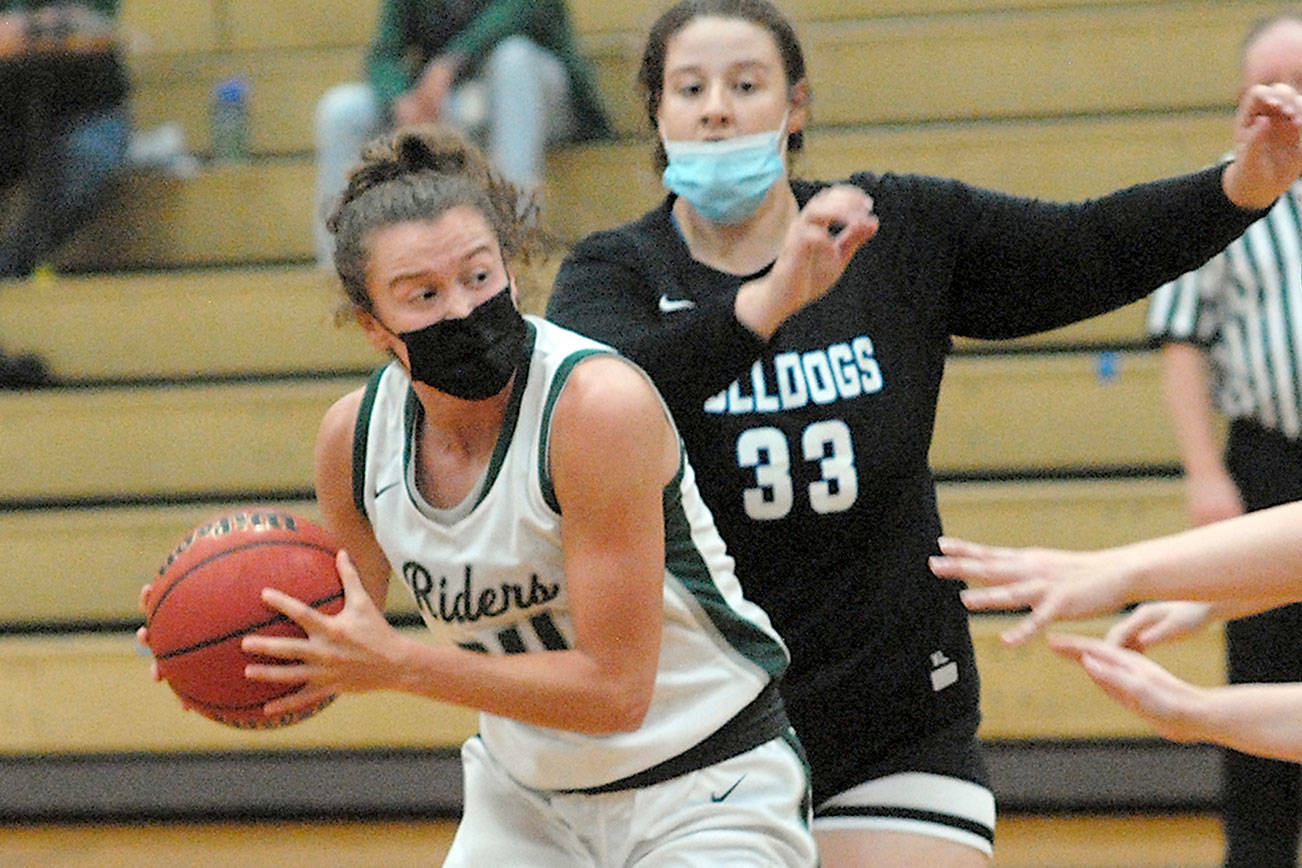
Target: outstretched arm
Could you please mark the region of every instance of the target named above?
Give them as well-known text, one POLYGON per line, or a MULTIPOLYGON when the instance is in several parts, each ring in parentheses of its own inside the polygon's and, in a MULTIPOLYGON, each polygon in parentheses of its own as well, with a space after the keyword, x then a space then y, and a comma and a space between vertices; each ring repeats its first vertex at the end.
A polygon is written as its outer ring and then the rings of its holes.
POLYGON ((1087 673, 1111 698, 1149 722, 1160 736, 1180 742, 1212 742, 1241 751, 1293 762, 1302 761, 1302 684, 1238 685, 1202 689, 1184 682, 1141 654, 1117 647, 1097 639, 1063 635, 1049 638, 1053 650, 1080 663, 1087 673))
POLYGON ((1032 613, 1003 635, 1006 642, 1016 644, 1026 640, 1050 621, 1098 616, 1140 600, 1199 600, 1231 604, 1235 608, 1256 611, 1302 598, 1302 501, 1256 512, 1184 532, 1124 546, 1092 552, 1075 552, 1038 548, 1000 548, 947 538, 939 541, 943 556, 930 559, 934 574, 988 586, 963 592, 964 604, 974 610, 1031 607, 1032 613))
POLYGON ((823 190, 812 197, 788 231, 777 261, 765 277, 745 283, 737 292, 689 300, 671 277, 666 254, 660 248, 666 239, 648 235, 645 226, 627 232, 599 232, 579 242, 561 264, 547 307, 547 319, 615 347, 647 372, 674 412, 699 409, 700 403, 727 385, 764 352, 766 340, 785 318, 830 290, 857 249, 878 230, 870 197, 857 187, 841 185, 823 190))

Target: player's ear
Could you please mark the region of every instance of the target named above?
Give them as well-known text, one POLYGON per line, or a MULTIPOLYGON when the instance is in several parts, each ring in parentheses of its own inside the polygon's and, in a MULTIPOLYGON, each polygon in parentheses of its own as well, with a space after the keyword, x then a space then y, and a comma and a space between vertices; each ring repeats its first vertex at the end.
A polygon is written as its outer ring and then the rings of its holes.
POLYGON ((394 352, 394 342, 401 344, 401 340, 388 329, 370 312, 357 308, 354 312, 354 319, 358 324, 367 340, 374 348, 382 352, 394 352))
POLYGON ((788 135, 801 131, 808 123, 809 115, 810 94, 808 80, 803 78, 790 87, 789 100, 789 111, 786 131, 788 135))

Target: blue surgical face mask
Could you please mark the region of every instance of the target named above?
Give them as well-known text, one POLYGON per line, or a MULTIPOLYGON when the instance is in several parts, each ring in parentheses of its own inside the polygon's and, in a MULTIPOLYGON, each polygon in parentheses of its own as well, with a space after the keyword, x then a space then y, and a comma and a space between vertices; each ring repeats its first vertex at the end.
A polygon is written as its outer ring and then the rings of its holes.
POLYGON ((786 115, 778 130, 714 141, 662 141, 668 161, 661 179, 665 187, 688 201, 699 214, 712 221, 723 224, 736 223, 754 214, 775 182, 784 174, 783 145, 786 134, 786 115))

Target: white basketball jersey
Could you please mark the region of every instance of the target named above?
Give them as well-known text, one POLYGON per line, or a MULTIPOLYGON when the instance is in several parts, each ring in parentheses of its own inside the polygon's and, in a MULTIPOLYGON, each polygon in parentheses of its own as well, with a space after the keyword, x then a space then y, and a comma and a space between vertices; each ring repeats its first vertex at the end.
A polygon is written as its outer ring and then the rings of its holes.
MULTIPOLYGON (((552 410, 573 366, 594 353, 613 353, 609 348, 535 317, 527 317, 531 344, 528 366, 517 373, 499 438, 483 480, 461 505, 445 511, 432 508, 415 489, 412 456, 423 413, 405 370, 395 361, 373 375, 359 413, 354 454, 354 493, 392 567, 412 593, 422 616, 436 638, 469 650, 496 655, 569 649, 575 644, 561 547, 562 519, 550 481, 548 442, 552 410)), ((680 754, 713 733, 750 702, 786 666, 787 652, 761 609, 744 599, 730 559, 696 487, 693 473, 684 456, 679 472, 664 491, 665 551, 662 647, 650 710, 638 731, 595 736, 536 726, 481 712, 480 735, 495 758, 522 784, 539 789, 587 789, 626 777, 680 754)))

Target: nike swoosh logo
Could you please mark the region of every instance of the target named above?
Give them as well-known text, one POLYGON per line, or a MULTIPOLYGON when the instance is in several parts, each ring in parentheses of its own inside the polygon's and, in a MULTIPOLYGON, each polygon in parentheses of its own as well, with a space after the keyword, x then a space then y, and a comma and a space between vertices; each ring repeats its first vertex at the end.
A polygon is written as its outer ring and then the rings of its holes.
POLYGON ((401 481, 395 481, 376 489, 373 496, 377 499, 380 495, 401 484, 401 481))
POLYGON ((659 298, 658 303, 658 307, 661 313, 671 313, 695 308, 696 304, 692 299, 671 299, 666 295, 662 294, 659 298))
POLYGON ((744 773, 735 783, 721 794, 711 794, 710 798, 712 802, 716 803, 721 802, 727 798, 737 787, 746 776, 744 773))

